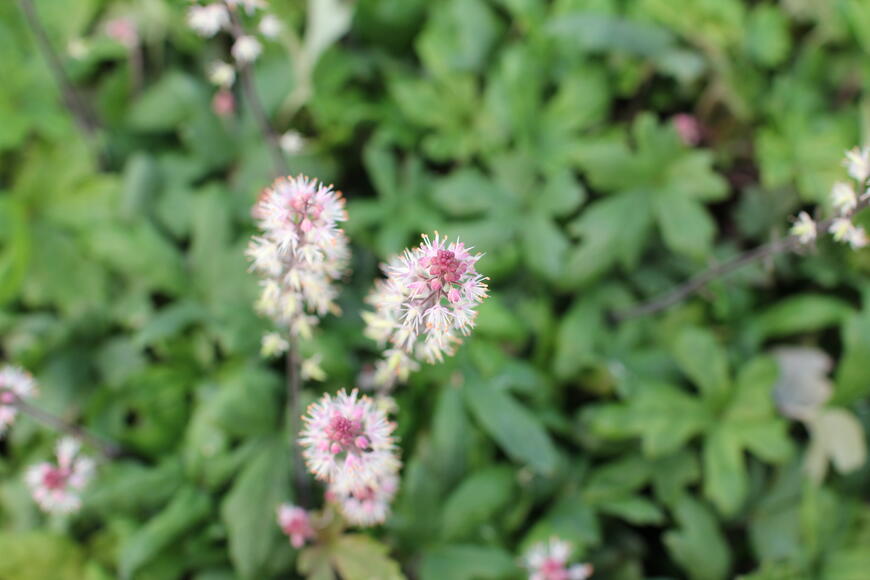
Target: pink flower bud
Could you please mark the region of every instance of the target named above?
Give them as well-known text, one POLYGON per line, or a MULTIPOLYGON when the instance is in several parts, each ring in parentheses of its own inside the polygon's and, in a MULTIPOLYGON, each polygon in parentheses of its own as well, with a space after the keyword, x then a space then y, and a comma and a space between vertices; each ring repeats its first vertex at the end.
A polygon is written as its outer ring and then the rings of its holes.
POLYGON ((430 280, 429 285, 430 289, 434 291, 438 291, 442 288, 442 284, 439 278, 434 278, 430 280))
POLYGON ((367 449, 369 446, 369 440, 364 436, 358 436, 355 440, 355 445, 360 449, 367 449))
POLYGON ((311 231, 313 227, 313 224, 306 216, 301 223, 300 227, 303 232, 307 233, 311 231))
POLYGON ((330 447, 330 452, 334 455, 335 455, 341 452, 342 448, 340 444, 338 443, 332 443, 330 447))
POLYGON ((460 299, 460 294, 458 290, 454 287, 453 286, 448 293, 448 298, 450 302, 455 303, 459 301, 460 299))
POLYGON ((235 110, 235 99, 233 93, 226 89, 222 89, 216 92, 212 100, 212 110, 218 117, 225 118, 231 116, 235 110))

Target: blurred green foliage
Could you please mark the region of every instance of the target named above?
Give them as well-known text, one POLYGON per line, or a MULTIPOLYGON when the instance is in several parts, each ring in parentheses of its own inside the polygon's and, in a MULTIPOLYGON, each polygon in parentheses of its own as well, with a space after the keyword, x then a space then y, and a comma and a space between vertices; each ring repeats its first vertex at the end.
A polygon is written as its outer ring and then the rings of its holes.
MULTIPOLYGON (((301 130, 308 145, 287 159, 291 168, 335 184, 348 197, 354 264, 341 299, 344 317, 327 319, 308 349, 322 353, 328 382, 307 386, 306 400, 350 384, 377 352, 362 336, 358 311, 380 261, 436 228, 487 253, 479 269, 491 277, 493 295, 481 308, 478 330, 452 361, 422 371, 396 393, 405 468, 392 519, 372 534, 348 535, 306 554, 298 566, 313 578, 329 578, 331 565, 346 579, 415 577, 423 580, 519 578, 515 557, 533 542, 556 534, 573 542, 601 579, 859 580, 870 571, 870 469, 840 475, 838 456, 864 447, 870 389, 870 255, 820 242, 818 250, 742 270, 663 314, 615 324, 607 313, 653 297, 707 266, 784 233, 795 210, 824 200, 834 180, 843 178, 842 152, 870 135, 870 4, 862 0, 680 0, 357 0, 324 0, 307 70, 273 42, 255 66, 258 89, 279 130, 301 130), (772 392, 782 372, 770 352, 783 344, 823 350, 836 362, 829 413, 849 412, 850 420, 806 426, 779 413, 772 392), (814 482, 800 468, 811 441, 836 469, 814 482), (673 126, 677 114, 691 115, 700 128, 700 146, 685 144, 673 126)), ((15 2, 0 3, 0 344, 4 356, 33 370, 43 387, 39 403, 124 444, 134 457, 103 466, 78 518, 48 522, 28 502, 21 471, 50 452, 51 436, 22 419, 0 449, 0 578, 11 580, 46 578, 291 578, 296 556, 275 524, 275 505, 291 498, 288 433, 282 432, 282 367, 259 359, 259 338, 268 325, 252 312, 257 287, 243 256, 252 201, 272 177, 269 154, 241 93, 238 116, 222 120, 211 111, 206 66, 227 53, 225 40, 199 40, 184 24, 185 3, 162 0, 40 0, 36 4, 75 84, 106 126, 97 143, 104 165, 77 131, 15 2), (135 20, 141 37, 142 87, 126 48, 105 36, 103 22, 118 15, 135 20), (74 59, 66 47, 86 46, 74 59)), ((272 2, 285 25, 302 32, 307 22, 304 2, 272 2)))

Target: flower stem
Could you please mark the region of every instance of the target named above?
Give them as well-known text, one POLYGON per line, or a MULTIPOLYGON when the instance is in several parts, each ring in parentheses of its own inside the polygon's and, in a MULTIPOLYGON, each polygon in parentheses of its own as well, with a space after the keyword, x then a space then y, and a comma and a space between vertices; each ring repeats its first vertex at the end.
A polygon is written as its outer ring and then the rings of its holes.
POLYGON ((301 385, 301 363, 299 357, 298 346, 292 333, 289 337, 289 346, 285 360, 287 388, 287 422, 292 443, 291 448, 294 484, 297 505, 307 508, 310 504, 310 483, 304 465, 298 440, 298 435, 301 429, 301 412, 300 407, 301 385))
MULTIPOLYGON (((754 248, 698 274, 670 291, 651 300, 629 309, 612 313, 611 316, 615 323, 656 313, 679 303, 702 289, 713 280, 726 275, 744 266, 773 256, 785 252, 795 251, 804 246, 796 235, 791 235, 754 248)), ((854 209, 840 217, 850 218, 870 204, 870 197, 859 201, 854 209)), ((828 231, 835 218, 831 218, 816 223, 817 237, 828 231)))
MULTIPOLYGON (((279 143, 279 139, 268 118, 256 88, 251 63, 247 62, 238 62, 239 75, 244 96, 249 105, 252 114, 260 130, 272 157, 276 177, 289 175, 289 169, 279 143)), ((234 39, 237 40, 246 35, 241 21, 232 6, 226 5, 230 16, 230 31, 234 39)))
MULTIPOLYGON (((83 427, 69 422, 51 413, 32 405, 16 396, 15 400, 11 404, 24 414, 56 431, 75 437, 90 445, 101 452, 108 459, 115 459, 121 456, 122 448, 116 443, 99 436, 83 427)), ((0 388, 0 392, 14 393, 10 390, 0 388)))

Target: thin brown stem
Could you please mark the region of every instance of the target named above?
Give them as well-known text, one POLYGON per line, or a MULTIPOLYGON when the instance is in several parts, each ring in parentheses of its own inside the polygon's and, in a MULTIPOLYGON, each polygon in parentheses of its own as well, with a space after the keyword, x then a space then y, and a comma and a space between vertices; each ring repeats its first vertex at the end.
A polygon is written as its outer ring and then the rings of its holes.
MULTIPOLYGON (((266 113, 256 88, 251 64, 247 62, 237 62, 243 93, 253 116, 260 130, 272 157, 276 177, 290 174, 283 152, 280 147, 279 138, 272 126, 266 113)), ((233 8, 227 4, 227 9, 230 15, 230 31, 234 39, 234 41, 246 35, 241 21, 233 8)))
MULTIPOLYGON (((121 456, 122 449, 118 444, 95 434, 80 425, 74 424, 16 397, 11 404, 21 412, 26 415, 54 430, 75 437, 97 449, 108 459, 115 459, 121 456)), ((0 392, 13 392, 6 389, 0 389, 0 392)))
MULTIPOLYGON (((713 280, 726 275, 746 265, 769 258, 783 252, 799 250, 803 245, 795 234, 785 237, 754 248, 727 261, 717 265, 691 278, 686 282, 666 293, 650 301, 626 310, 612 313, 612 320, 619 322, 656 313, 679 303, 700 290, 713 280)), ((835 219, 831 218, 816 223, 817 238, 828 231, 835 219)), ((870 204, 870 199, 862 199, 852 211, 842 216, 850 218, 870 204)))
POLYGON ((285 365, 287 388, 287 419, 292 445, 292 462, 297 504, 303 507, 308 507, 310 498, 310 482, 305 469, 298 440, 298 435, 301 429, 301 411, 300 407, 301 387, 301 363, 295 338, 291 334, 289 338, 290 345, 286 354, 285 365))
POLYGON ((18 0, 27 22, 35 37, 38 45, 48 64, 53 76, 61 91, 62 100, 78 126, 87 139, 94 139, 99 125, 66 73, 60 58, 54 49, 38 15, 32 0, 18 0))

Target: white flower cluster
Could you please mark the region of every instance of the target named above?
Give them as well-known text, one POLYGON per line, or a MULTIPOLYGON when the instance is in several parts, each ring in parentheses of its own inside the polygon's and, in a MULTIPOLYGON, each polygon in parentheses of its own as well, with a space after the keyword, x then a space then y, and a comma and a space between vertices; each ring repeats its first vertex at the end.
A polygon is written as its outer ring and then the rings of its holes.
POLYGON ((18 413, 17 402, 35 396, 37 392, 36 383, 30 373, 19 367, 6 365, 0 368, 0 436, 2 436, 14 422, 18 413))
POLYGON ((548 542, 544 542, 534 545, 526 555, 523 561, 523 565, 529 571, 529 580, 585 580, 591 576, 594 568, 589 564, 580 564, 568 565, 572 551, 572 547, 570 543, 553 536, 548 542))
POLYGON ((56 449, 56 464, 44 462, 30 467, 26 473, 25 480, 34 499, 43 511, 50 513, 68 514, 77 511, 81 508, 81 492, 91 480, 95 466, 93 459, 80 455, 80 443, 75 438, 65 437, 58 442, 56 449))
MULTIPOLYGON (((262 291, 257 306, 259 312, 275 321, 278 325, 289 328, 294 335, 309 336, 311 327, 319 322, 317 317, 340 312, 335 302, 338 292, 333 283, 344 275, 348 267, 350 255, 347 237, 337 225, 347 219, 344 200, 340 193, 316 181, 300 175, 295 178, 280 178, 261 195, 252 212, 261 231, 260 235, 253 237, 247 251, 253 270, 262 277, 262 291)), ((286 344, 271 335, 264 343, 264 350, 275 352, 286 349, 286 344)))
MULTIPOLYGON (((855 250, 867 246, 868 238, 863 227, 857 226, 852 222, 855 214, 863 208, 870 199, 870 190, 867 183, 870 178, 870 148, 864 147, 847 151, 844 163, 851 178, 855 180, 857 186, 848 182, 838 182, 834 184, 830 196, 835 215, 826 225, 827 232, 838 242, 847 243, 855 250)), ((821 226, 807 212, 801 211, 789 232, 798 239, 801 244, 808 244, 816 240, 821 226)))
MULTIPOLYGON (((222 30, 231 31, 236 37, 230 52, 238 64, 247 64, 253 62, 261 55, 263 47, 259 39, 254 35, 241 33, 237 30, 233 30, 231 11, 243 10, 249 16, 265 9, 267 5, 263 0, 227 0, 201 4, 194 4, 187 9, 187 25, 199 35, 206 38, 212 38, 222 30)), ((283 29, 283 24, 275 15, 266 13, 260 16, 257 31, 266 39, 273 40, 279 37, 283 29)))

